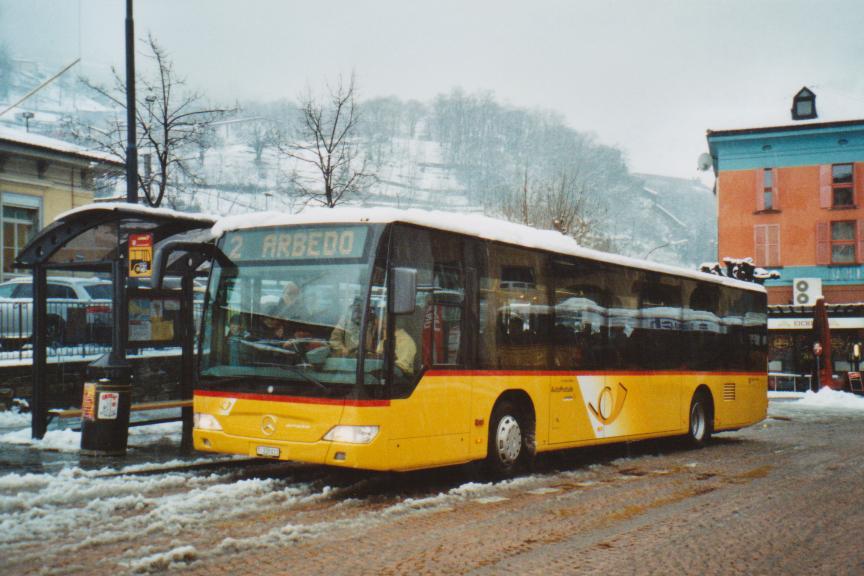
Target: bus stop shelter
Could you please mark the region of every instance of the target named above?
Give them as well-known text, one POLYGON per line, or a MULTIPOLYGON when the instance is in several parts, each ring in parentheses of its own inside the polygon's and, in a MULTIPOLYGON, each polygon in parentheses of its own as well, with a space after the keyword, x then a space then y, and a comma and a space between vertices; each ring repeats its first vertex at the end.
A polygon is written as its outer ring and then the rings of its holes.
MULTIPOLYGON (((31 434, 33 438, 43 438, 48 426, 52 384, 48 376, 47 306, 48 300, 47 285, 49 273, 96 273, 110 276, 112 283, 112 308, 111 351, 91 365, 98 376, 116 379, 128 378, 129 368, 126 358, 129 337, 127 289, 139 284, 138 276, 148 276, 146 257, 130 275, 130 239, 148 238, 152 262, 152 253, 163 243, 179 239, 206 242, 216 217, 124 203, 95 203, 62 214, 28 243, 16 259, 16 267, 31 269, 33 277, 31 434)), ((193 274, 204 262, 203 256, 189 254, 187 258, 180 254, 167 268, 168 274, 181 277, 181 333, 178 338, 182 348, 180 390, 184 398, 191 398, 194 343, 193 292, 193 274)), ((191 409, 184 409, 184 429, 191 426, 191 409)))

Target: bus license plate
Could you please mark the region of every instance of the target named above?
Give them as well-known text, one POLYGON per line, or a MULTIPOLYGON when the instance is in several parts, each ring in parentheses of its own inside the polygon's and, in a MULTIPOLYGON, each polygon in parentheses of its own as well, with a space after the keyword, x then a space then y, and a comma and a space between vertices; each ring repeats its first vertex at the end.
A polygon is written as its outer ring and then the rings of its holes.
POLYGON ((257 456, 272 458, 278 458, 280 455, 280 450, 278 447, 262 446, 256 446, 256 452, 257 456))

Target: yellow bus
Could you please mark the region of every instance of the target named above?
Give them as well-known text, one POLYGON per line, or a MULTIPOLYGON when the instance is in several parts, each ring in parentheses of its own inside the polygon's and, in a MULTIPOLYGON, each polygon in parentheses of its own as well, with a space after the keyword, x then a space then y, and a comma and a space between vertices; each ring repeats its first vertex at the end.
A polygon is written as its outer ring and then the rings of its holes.
POLYGON ((502 476, 524 469, 537 453, 605 443, 684 435, 699 447, 715 432, 738 429, 767 417, 766 292, 759 285, 584 249, 563 235, 478 216, 408 210, 372 209, 331 209, 281 217, 273 214, 227 218, 214 228, 221 257, 214 259, 205 305, 194 396, 194 446, 201 450, 363 469, 404 471, 485 460, 490 470, 502 476))

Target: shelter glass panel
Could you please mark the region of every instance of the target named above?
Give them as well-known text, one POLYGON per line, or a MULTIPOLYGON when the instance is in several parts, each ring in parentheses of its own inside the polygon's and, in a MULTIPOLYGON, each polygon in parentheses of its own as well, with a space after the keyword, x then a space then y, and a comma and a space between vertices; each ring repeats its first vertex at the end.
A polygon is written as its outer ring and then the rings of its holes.
POLYGON ((49 263, 54 264, 81 263, 103 263, 112 258, 118 246, 118 226, 114 223, 98 225, 86 231, 71 240, 67 244, 56 251, 49 259, 49 263))

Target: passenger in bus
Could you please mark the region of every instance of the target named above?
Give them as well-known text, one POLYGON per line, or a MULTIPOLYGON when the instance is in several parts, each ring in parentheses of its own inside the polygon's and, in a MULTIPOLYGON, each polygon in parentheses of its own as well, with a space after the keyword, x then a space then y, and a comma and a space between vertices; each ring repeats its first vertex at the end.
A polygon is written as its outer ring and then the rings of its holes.
MULTIPOLYGON (((347 313, 338 322, 331 334, 329 342, 333 356, 341 357, 356 356, 360 341, 360 327, 362 307, 362 303, 360 299, 356 298, 347 313)), ((366 344, 367 350, 370 350, 374 337, 374 329, 373 322, 370 321, 366 336, 366 344)))
MULTIPOLYGON (((362 307, 362 301, 358 298, 353 303, 348 313, 337 325, 332 332, 329 343, 332 355, 336 357, 356 357, 360 343, 360 327, 362 307)), ((395 333, 395 366, 397 370, 397 376, 405 375, 409 376, 414 374, 414 362, 417 350, 415 342, 409 334, 402 328, 396 328, 395 333)), ((370 357, 380 356, 384 354, 386 339, 386 331, 382 319, 370 307, 365 342, 365 348, 370 357)))
POLYGON ((229 328, 227 337, 228 343, 228 364, 234 366, 242 364, 241 357, 241 341, 249 336, 248 332, 245 329, 245 324, 240 314, 235 314, 230 317, 229 324, 229 328))
POLYGON ((269 314, 264 316, 262 321, 265 328, 264 334, 262 336, 263 338, 273 340, 288 340, 289 336, 287 331, 285 322, 271 314, 269 314))
MULTIPOLYGON (((397 377, 401 375, 408 376, 413 376, 414 372, 414 365, 417 349, 416 345, 413 339, 404 329, 397 327, 395 331, 395 340, 394 345, 395 359, 394 364, 397 377)), ((384 353, 383 340, 379 346, 379 353, 384 353)))
POLYGON ((294 281, 288 281, 284 286, 283 291, 279 300, 270 312, 272 316, 290 320, 308 320, 310 315, 299 286, 294 281))

